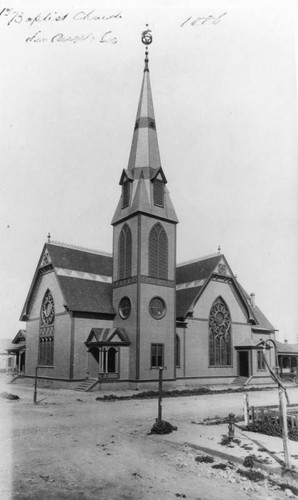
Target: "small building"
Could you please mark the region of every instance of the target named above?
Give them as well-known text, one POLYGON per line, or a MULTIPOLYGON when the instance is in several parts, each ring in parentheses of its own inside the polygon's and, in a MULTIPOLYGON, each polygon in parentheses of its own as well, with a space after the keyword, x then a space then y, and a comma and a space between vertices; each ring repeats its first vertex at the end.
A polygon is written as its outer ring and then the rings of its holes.
POLYGON ((276 340, 276 347, 277 351, 278 361, 279 370, 281 378, 290 378, 295 380, 297 376, 298 358, 298 344, 290 344, 287 342, 283 343, 276 340))
POLYGON ((18 332, 14 338, 7 347, 7 353, 8 357, 7 362, 7 370, 6 370, 8 374, 25 374, 25 361, 26 339, 26 330, 22 329, 18 331, 18 332))
POLYGON ((0 339, 0 373, 5 373, 7 370, 8 362, 8 358, 7 347, 11 344, 11 340, 7 339, 0 339))

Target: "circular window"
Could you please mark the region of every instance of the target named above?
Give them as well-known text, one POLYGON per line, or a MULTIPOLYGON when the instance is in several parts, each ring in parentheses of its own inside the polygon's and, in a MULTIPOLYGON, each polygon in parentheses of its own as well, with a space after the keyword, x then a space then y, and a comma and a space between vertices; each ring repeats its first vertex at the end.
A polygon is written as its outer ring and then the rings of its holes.
POLYGON ((162 299, 158 297, 154 297, 150 302, 149 307, 149 311, 151 315, 154 319, 159 319, 163 318, 166 312, 166 307, 165 303, 162 299))
POLYGON ((120 315, 122 319, 126 319, 130 316, 131 310, 131 302, 129 298, 127 297, 123 297, 120 302, 119 305, 119 315, 120 315))

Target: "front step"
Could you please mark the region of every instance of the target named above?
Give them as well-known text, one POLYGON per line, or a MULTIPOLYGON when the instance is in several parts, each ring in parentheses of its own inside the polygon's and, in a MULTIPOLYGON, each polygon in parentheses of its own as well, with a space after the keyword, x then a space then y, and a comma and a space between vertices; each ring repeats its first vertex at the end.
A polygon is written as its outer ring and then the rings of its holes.
POLYGON ((246 385, 249 380, 249 378, 248 377, 238 376, 237 376, 234 381, 233 381, 231 385, 235 385, 242 386, 246 385))
POLYGON ((74 390, 80 392, 86 392, 90 391, 93 387, 94 386, 98 383, 98 379, 92 379, 88 378, 90 379, 86 379, 81 382, 80 383, 74 390))

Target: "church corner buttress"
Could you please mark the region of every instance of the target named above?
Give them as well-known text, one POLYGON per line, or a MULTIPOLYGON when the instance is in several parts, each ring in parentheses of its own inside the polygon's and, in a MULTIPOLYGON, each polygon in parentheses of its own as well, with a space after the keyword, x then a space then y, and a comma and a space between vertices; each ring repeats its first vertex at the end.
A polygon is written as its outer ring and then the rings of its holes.
POLYGON ((112 221, 113 228, 113 304, 115 312, 114 326, 125 329, 130 339, 129 360, 129 380, 139 382, 144 382, 158 379, 158 367, 165 367, 164 380, 175 380, 175 335, 176 313, 175 295, 176 283, 175 272, 176 268, 176 225, 178 221, 166 187, 167 181, 161 165, 149 74, 148 53, 146 52, 145 65, 130 154, 127 168, 123 170, 120 180, 121 196, 112 221))

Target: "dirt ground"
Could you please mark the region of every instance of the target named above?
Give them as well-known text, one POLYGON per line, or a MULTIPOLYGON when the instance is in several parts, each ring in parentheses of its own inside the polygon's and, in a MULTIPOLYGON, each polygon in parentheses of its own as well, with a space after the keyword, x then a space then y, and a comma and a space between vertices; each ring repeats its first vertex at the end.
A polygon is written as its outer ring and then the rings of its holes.
MULTIPOLYGON (((97 393, 81 393, 63 390, 58 391, 42 389, 38 390, 38 405, 33 405, 33 388, 16 385, 9 385, 0 389, 21 396, 19 401, 0 400, 0 439, 1 445, 0 498, 4 500, 19 499, 89 499, 112 500, 168 499, 183 498, 201 500, 268 499, 286 498, 283 492, 270 489, 266 481, 259 484, 249 484, 234 473, 226 473, 212 469, 210 464, 199 464, 195 461, 196 451, 182 444, 172 443, 157 435, 148 435, 157 415, 157 400, 135 400, 108 402, 96 401, 97 393)), ((178 427, 195 418, 218 415, 226 415, 231 411, 241 414, 243 394, 224 394, 218 395, 163 399, 163 418, 178 427)), ((275 402, 275 392, 257 393, 252 397, 264 401, 264 394, 270 402, 275 402)))

